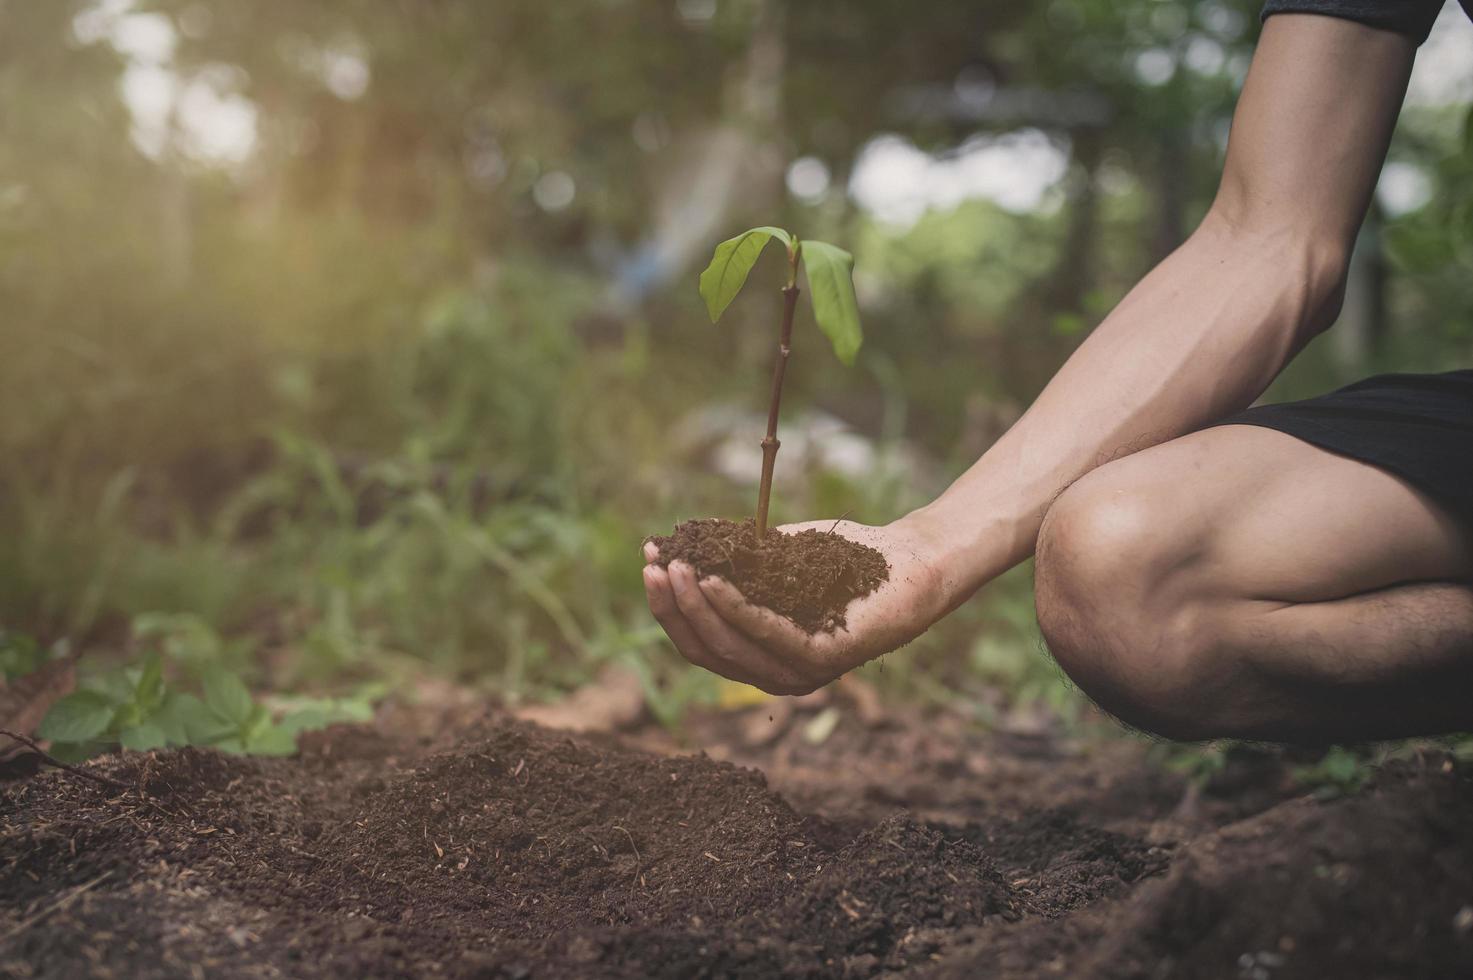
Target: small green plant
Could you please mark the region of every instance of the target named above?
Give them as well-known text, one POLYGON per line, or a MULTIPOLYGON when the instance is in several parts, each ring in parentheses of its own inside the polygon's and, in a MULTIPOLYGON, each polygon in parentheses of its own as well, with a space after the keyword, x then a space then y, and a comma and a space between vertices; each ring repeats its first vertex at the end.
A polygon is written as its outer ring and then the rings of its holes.
POLYGON ((1323 798, 1352 794, 1360 790, 1374 773, 1375 763, 1369 758, 1351 749, 1333 745, 1320 760, 1313 764, 1296 768, 1293 774, 1295 781, 1302 786, 1312 788, 1316 796, 1323 798))
POLYGON ((847 251, 821 241, 802 241, 783 229, 762 225, 717 245, 711 262, 700 277, 700 291, 714 324, 746 282, 751 269, 768 242, 775 238, 787 248, 787 282, 782 288, 784 305, 777 357, 774 365, 766 435, 762 441, 763 457, 756 521, 758 538, 765 536, 775 458, 778 449, 777 426, 785 370, 790 351, 793 320, 798 297, 797 275, 800 262, 806 271, 817 325, 829 340, 840 361, 851 366, 863 339, 852 278, 853 258, 847 251))
POLYGON ((166 682, 164 657, 154 652, 138 664, 110 669, 82 679, 77 690, 54 703, 35 733, 51 743, 51 752, 64 761, 78 761, 117 747, 139 751, 179 746, 211 746, 233 754, 286 755, 296 751, 296 734, 342 721, 367 721, 373 714, 366 700, 305 700, 277 719, 265 704, 257 702, 237 675, 216 664, 203 667, 199 695, 173 688, 166 682))
POLYGON ((1159 765, 1184 777, 1188 783, 1200 790, 1205 789, 1210 782, 1226 770, 1234 744, 1228 739, 1204 743, 1155 743, 1152 747, 1151 754, 1159 765))

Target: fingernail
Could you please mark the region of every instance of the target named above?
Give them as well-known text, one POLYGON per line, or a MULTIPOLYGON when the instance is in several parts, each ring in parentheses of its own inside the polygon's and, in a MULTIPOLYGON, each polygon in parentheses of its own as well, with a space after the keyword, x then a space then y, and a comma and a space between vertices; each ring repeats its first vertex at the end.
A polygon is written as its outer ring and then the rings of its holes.
POLYGON ((645 584, 647 588, 655 588, 658 583, 658 579, 655 570, 653 566, 645 566, 642 573, 645 584))
POLYGON ((691 573, 685 565, 680 563, 672 563, 669 567, 669 577, 675 592, 679 594, 685 593, 689 586, 691 573))

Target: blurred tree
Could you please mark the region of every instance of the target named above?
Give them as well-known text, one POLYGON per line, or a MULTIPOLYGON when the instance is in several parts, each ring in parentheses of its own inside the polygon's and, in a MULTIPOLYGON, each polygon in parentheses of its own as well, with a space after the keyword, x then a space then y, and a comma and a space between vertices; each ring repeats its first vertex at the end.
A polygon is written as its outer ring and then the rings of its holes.
MULTIPOLYGON (((0 542, 40 527, 12 490, 21 482, 57 515, 47 527, 91 528, 104 500, 154 500, 128 513, 155 538, 179 538, 263 469, 267 445, 319 444, 354 472, 453 472, 486 499, 528 501, 595 522, 600 542, 645 532, 651 514, 721 499, 721 484, 695 467, 675 477, 671 432, 695 406, 759 397, 769 355, 770 303, 740 299, 727 316, 761 329, 706 332, 693 276, 715 240, 768 221, 855 246, 871 385, 829 369, 823 356, 795 360, 788 403, 821 403, 870 436, 904 439, 954 469, 976 458, 1135 279, 1191 230, 1213 194, 1235 95, 1258 32, 1258 0, 1065 0, 899 4, 868 0, 346 0, 331 4, 254 0, 0 0, 0 454, 0 542), (916 167, 877 178, 937 204, 896 219, 862 203, 850 180, 886 146, 916 167), (1042 192, 1022 203, 967 183, 985 153, 1022 145, 1035 155, 1006 157, 1013 172, 1051 160, 1059 179, 1024 173, 1042 192)), ((1392 155, 1428 185, 1426 201, 1387 215, 1360 258, 1375 340, 1335 355, 1312 348, 1286 386, 1321 387, 1374 365, 1438 367, 1473 350, 1473 127, 1466 102, 1409 110, 1392 155)), ((31 553, 0 543, 0 584, 59 606, 101 603, 94 584, 84 603, 33 568, 45 540, 31 553)))

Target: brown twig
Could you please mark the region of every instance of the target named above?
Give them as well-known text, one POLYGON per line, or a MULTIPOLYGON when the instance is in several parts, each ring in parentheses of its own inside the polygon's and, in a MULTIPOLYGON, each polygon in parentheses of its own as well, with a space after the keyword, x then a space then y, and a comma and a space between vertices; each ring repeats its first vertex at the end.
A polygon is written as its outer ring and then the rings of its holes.
POLYGON ((717 538, 716 541, 722 548, 726 562, 734 574, 736 570, 730 544, 724 540, 717 538))
POLYGON ((837 527, 852 511, 846 510, 833 524, 827 534, 831 536, 835 533, 837 527))
POLYGON ((782 290, 785 302, 778 354, 774 367, 766 434, 761 443, 763 458, 756 523, 757 536, 759 543, 765 535, 768 525, 768 514, 775 458, 781 442, 777 439, 777 427, 783 382, 790 349, 794 314, 799 293, 796 281, 799 252, 796 247, 789 251, 790 274, 788 283, 782 290))
POLYGON ((0 937, 0 943, 5 943, 42 919, 70 904, 83 894, 93 888, 111 875, 112 871, 107 871, 95 878, 75 888, 56 902, 19 923, 0 937))
POLYGON ((633 888, 635 882, 639 881, 642 868, 642 860, 636 844, 632 835, 627 829, 621 826, 615 826, 612 828, 623 832, 629 840, 636 860, 636 866, 630 887, 633 888))
POLYGON ((112 787, 124 790, 131 789, 126 783, 62 762, 40 748, 36 741, 8 730, 0 729, 0 734, 26 746, 38 755, 43 762, 53 767, 84 778, 112 787))

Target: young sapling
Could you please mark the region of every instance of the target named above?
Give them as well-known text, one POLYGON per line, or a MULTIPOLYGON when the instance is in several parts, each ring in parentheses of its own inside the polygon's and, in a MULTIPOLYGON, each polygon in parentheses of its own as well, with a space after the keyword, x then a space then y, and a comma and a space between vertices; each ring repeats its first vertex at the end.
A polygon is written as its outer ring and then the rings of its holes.
POLYGON ((796 282, 800 263, 806 272, 816 321, 842 363, 851 366, 863 338, 852 280, 853 258, 849 252, 822 241, 803 241, 783 229, 763 225, 720 243, 698 283, 712 322, 716 323, 745 283, 752 268, 769 240, 778 239, 787 249, 787 283, 782 287, 783 313, 777 353, 773 370, 766 434, 762 441, 763 459, 756 516, 756 532, 759 540, 766 534, 773 472, 778 448, 777 427, 785 370, 790 353, 794 315, 800 290, 796 282))
POLYGON ((677 560, 690 564, 699 574, 722 576, 737 587, 748 601, 774 610, 810 633, 843 628, 849 603, 874 591, 888 578, 889 566, 883 553, 837 532, 838 521, 823 530, 809 528, 789 533, 769 532, 769 507, 775 458, 779 445, 777 429, 784 376, 791 349, 794 318, 800 292, 797 283, 800 264, 805 271, 816 321, 842 363, 852 364, 862 338, 852 278, 853 257, 846 251, 822 241, 802 241, 781 228, 759 226, 720 244, 700 280, 700 290, 714 324, 742 287, 767 242, 775 238, 787 248, 782 320, 772 378, 756 519, 738 523, 717 519, 690 520, 678 524, 671 535, 652 537, 661 566, 677 560))

